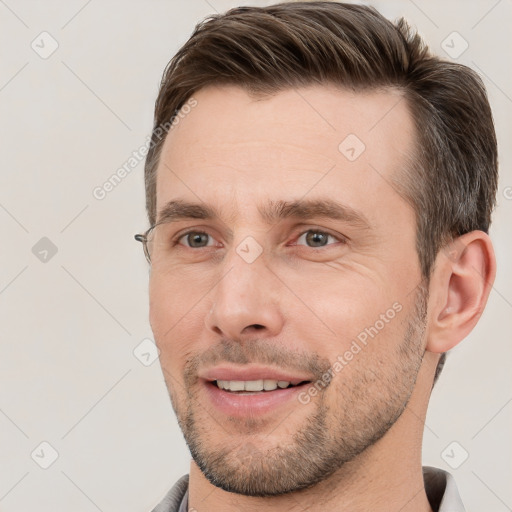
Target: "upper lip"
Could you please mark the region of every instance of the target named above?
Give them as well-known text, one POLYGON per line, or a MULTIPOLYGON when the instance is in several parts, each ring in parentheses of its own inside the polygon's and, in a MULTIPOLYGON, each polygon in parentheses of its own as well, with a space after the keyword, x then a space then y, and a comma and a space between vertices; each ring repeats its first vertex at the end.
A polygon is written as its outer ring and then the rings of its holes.
POLYGON ((238 367, 230 365, 222 365, 205 369, 199 372, 199 377, 209 381, 221 380, 226 381, 247 381, 264 379, 289 382, 292 384, 297 384, 304 381, 312 381, 311 375, 288 371, 280 369, 258 365, 246 365, 243 367, 238 367))

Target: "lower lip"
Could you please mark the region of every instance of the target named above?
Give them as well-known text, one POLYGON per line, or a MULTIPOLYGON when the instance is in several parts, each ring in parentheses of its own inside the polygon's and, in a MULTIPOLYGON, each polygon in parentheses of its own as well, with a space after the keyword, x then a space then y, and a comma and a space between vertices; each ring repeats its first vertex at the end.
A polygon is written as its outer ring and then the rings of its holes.
POLYGON ((207 394, 215 407, 225 414, 231 416, 242 417, 260 415, 271 412, 279 406, 294 399, 299 403, 297 396, 306 389, 309 383, 282 389, 279 388, 272 391, 255 392, 251 394, 244 394, 234 393, 220 389, 216 384, 210 381, 204 381, 207 394))

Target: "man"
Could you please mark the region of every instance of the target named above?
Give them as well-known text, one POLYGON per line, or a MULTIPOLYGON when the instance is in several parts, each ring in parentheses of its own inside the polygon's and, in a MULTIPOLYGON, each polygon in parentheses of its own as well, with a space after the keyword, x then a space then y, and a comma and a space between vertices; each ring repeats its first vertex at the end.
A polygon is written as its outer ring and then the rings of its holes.
POLYGON ((448 351, 465 338, 477 322, 485 306, 497 269, 488 231, 497 187, 497 148, 491 113, 483 84, 471 69, 433 57, 403 20, 394 25, 370 7, 327 2, 299 2, 259 8, 241 7, 203 21, 170 63, 164 75, 155 110, 155 127, 146 165, 146 200, 151 229, 141 236, 150 265, 150 319, 171 401, 193 458, 190 469, 153 511, 387 511, 416 512, 465 510, 451 474, 421 465, 422 434, 429 397, 448 351))

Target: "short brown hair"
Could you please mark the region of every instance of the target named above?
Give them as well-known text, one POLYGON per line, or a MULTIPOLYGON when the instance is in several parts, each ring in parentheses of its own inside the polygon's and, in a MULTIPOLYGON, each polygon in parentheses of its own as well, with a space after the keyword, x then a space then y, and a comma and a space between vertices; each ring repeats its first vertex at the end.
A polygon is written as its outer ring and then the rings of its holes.
MULTIPOLYGON (((335 2, 314 1, 285 3, 262 7, 238 7, 221 14, 210 16, 197 25, 191 37, 169 63, 164 73, 155 107, 154 128, 145 167, 146 205, 150 225, 156 222, 156 172, 162 147, 165 139, 157 129, 173 120, 187 100, 200 89, 209 85, 238 85, 254 95, 272 94, 289 88, 318 84, 330 84, 353 90, 375 90, 392 88, 400 91, 407 102, 417 130, 413 162, 407 172, 396 172, 392 179, 396 190, 415 208, 417 228, 416 245, 423 276, 428 282, 438 251, 451 239, 473 230, 488 232, 496 199, 497 176, 497 146, 491 110, 483 83, 478 74, 466 66, 433 56, 418 34, 412 31, 403 18, 392 24, 372 7, 335 2)), ((444 363, 443 353, 436 375, 436 380, 444 363)))

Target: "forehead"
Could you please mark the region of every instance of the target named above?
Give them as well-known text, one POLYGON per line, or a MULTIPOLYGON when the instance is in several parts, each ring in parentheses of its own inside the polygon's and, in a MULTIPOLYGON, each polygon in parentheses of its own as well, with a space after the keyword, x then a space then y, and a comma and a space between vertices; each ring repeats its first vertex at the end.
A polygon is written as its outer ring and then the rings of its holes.
POLYGON ((182 113, 182 119, 170 132, 167 138, 169 142, 177 139, 193 137, 211 145, 254 141, 256 135, 258 139, 272 141, 275 135, 280 136, 276 142, 288 141, 293 144, 299 136, 302 142, 306 142, 304 137, 312 135, 311 144, 320 149, 318 136, 327 136, 324 148, 331 148, 332 138, 335 142, 345 132, 350 130, 365 142, 372 143, 379 137, 387 138, 394 148, 399 149, 401 145, 391 137, 384 137, 389 130, 401 125, 404 132, 414 131, 406 101, 401 91, 393 88, 357 92, 328 85, 318 85, 283 90, 269 95, 252 95, 243 88, 230 85, 204 87, 193 95, 197 106, 182 113))
POLYGON ((277 201, 300 197, 313 190, 317 194, 328 193, 340 196, 349 203, 361 201, 361 192, 367 189, 367 199, 376 195, 395 196, 395 200, 401 199, 393 188, 390 177, 406 166, 407 159, 413 152, 415 130, 406 101, 398 90, 358 92, 323 85, 284 90, 266 97, 254 97, 242 88, 231 86, 212 86, 202 89, 193 95, 197 103, 167 135, 162 151, 157 173, 157 210, 174 197, 201 200, 209 198, 221 202, 228 196, 237 204, 264 197, 277 201))

